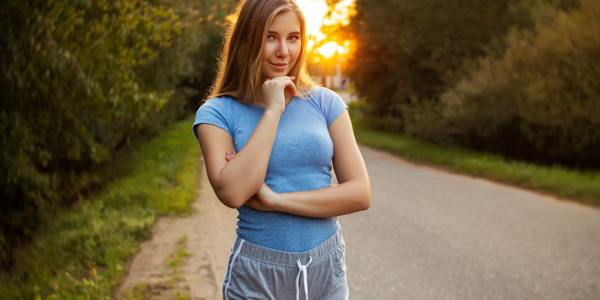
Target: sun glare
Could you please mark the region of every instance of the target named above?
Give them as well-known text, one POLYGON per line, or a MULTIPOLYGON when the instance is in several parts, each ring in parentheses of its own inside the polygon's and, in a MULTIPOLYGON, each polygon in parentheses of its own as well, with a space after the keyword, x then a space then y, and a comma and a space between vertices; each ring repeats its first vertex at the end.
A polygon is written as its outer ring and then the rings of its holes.
POLYGON ((331 41, 333 42, 328 42, 324 44, 317 49, 318 54, 319 54, 326 58, 330 58, 331 57, 337 53, 341 54, 345 49, 337 44, 338 43, 331 41))
POLYGON ((352 16, 355 12, 355 0, 341 0, 336 3, 328 15, 328 9, 327 0, 298 0, 296 1, 302 10, 306 18, 308 38, 307 46, 315 61, 319 61, 320 57, 329 58, 335 55, 345 55, 349 53, 351 44, 350 41, 345 41, 340 45, 338 42, 331 40, 332 37, 326 35, 322 30, 323 26, 348 25, 352 16))

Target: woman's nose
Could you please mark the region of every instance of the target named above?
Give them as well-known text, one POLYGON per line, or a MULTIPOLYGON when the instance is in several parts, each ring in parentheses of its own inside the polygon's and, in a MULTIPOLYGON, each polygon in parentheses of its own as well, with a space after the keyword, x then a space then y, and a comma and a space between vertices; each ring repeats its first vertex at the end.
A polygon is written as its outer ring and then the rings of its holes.
POLYGON ((281 41, 277 44, 279 44, 279 46, 276 52, 276 55, 279 56, 286 56, 289 54, 289 50, 286 41, 281 41))

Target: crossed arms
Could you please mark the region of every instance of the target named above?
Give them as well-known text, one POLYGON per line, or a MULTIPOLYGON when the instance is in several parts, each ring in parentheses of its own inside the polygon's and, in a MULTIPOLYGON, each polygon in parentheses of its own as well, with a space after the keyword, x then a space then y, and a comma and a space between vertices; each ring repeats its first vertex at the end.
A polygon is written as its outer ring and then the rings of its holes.
POLYGON ((243 150, 226 159, 226 154, 234 151, 233 143, 230 136, 224 130, 209 124, 201 124, 196 128, 206 167, 209 180, 218 198, 227 206, 237 208, 245 204, 255 209, 278 211, 308 217, 332 217, 369 209, 371 200, 371 188, 365 164, 354 137, 351 121, 346 110, 328 128, 334 147, 333 166, 339 184, 322 189, 309 191, 286 193, 274 193, 264 182, 270 154, 277 127, 281 114, 266 110, 243 150))

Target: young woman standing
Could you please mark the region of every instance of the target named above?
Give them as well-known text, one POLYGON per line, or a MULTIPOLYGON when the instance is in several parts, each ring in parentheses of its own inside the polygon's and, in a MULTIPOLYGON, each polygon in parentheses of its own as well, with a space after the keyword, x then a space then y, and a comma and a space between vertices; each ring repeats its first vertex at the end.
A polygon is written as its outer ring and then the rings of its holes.
POLYGON ((247 0, 240 2, 236 11, 236 20, 227 33, 216 81, 209 99, 198 109, 193 128, 201 147, 210 183, 219 199, 226 205, 238 210, 237 237, 233 245, 222 289, 224 299, 299 299, 302 294, 305 299, 348 299, 345 261, 345 246, 337 216, 368 209, 371 201, 370 183, 364 162, 355 140, 347 106, 337 94, 327 89, 314 86, 305 70, 306 42, 305 20, 298 6, 291 0, 247 0), (339 184, 331 185, 331 170, 333 166, 339 184))

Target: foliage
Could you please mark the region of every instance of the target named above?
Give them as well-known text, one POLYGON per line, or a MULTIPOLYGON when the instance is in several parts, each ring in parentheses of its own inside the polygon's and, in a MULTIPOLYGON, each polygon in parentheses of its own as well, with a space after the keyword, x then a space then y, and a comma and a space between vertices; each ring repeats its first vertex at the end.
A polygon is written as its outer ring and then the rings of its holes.
POLYGON ((516 1, 487 1, 465 0, 445 1, 439 0, 409 1, 405 0, 363 1, 358 0, 357 5, 358 14, 353 22, 355 32, 359 39, 356 56, 362 58, 356 62, 352 73, 358 89, 372 104, 377 115, 391 115, 401 118, 405 118, 401 107, 418 101, 436 100, 437 96, 447 85, 455 80, 454 73, 459 71, 465 60, 481 56, 486 53, 485 48, 495 37, 504 33, 512 21, 508 12, 510 3, 516 1))
POLYGON ((41 223, 64 205, 72 204, 100 186, 106 179, 98 175, 96 169, 110 162, 115 153, 127 149, 134 139, 155 133, 172 120, 190 112, 207 86, 205 78, 213 72, 209 64, 197 62, 213 60, 218 47, 214 41, 220 38, 222 25, 208 17, 228 10, 231 1, 152 1, 148 0, 50 1, 25 1, 7 0, 0 3, 0 78, 0 96, 3 100, 0 111, 1 185, 2 190, 0 206, 4 216, 0 222, 0 265, 4 268, 10 267, 12 249, 27 240, 41 223))
POLYGON ((383 120, 380 127, 392 127, 407 134, 440 144, 459 144, 518 158, 552 164, 557 163, 586 168, 600 166, 598 126, 599 115, 598 70, 598 18, 597 1, 561 0, 489 1, 482 5, 480 1, 461 0, 451 1, 426 0, 422 1, 389 0, 378 2, 357 0, 358 14, 353 23, 353 29, 358 39, 357 58, 352 73, 358 91, 367 101, 366 118, 383 120))
POLYGON ((47 222, 42 230, 37 231, 32 242, 19 249, 15 256, 15 263, 11 272, 0 272, 0 299, 113 299, 112 291, 126 272, 126 261, 136 252, 139 241, 147 239, 157 214, 191 213, 191 205, 196 195, 200 167, 198 161, 200 150, 193 138, 190 127, 191 119, 187 118, 171 126, 149 141, 135 145, 126 152, 118 154, 113 163, 101 171, 114 175, 117 179, 96 195, 68 209, 63 209, 47 222))
POLYGON ((584 0, 580 9, 566 13, 547 5, 539 8, 545 17, 537 21, 535 29, 530 32, 514 32, 508 36, 508 47, 503 56, 497 59, 483 59, 469 76, 442 96, 446 111, 445 115, 456 135, 469 140, 495 141, 504 140, 507 148, 529 150, 521 155, 531 160, 559 161, 582 167, 600 165, 600 110, 600 68, 594 62, 600 59, 600 2, 584 0))

